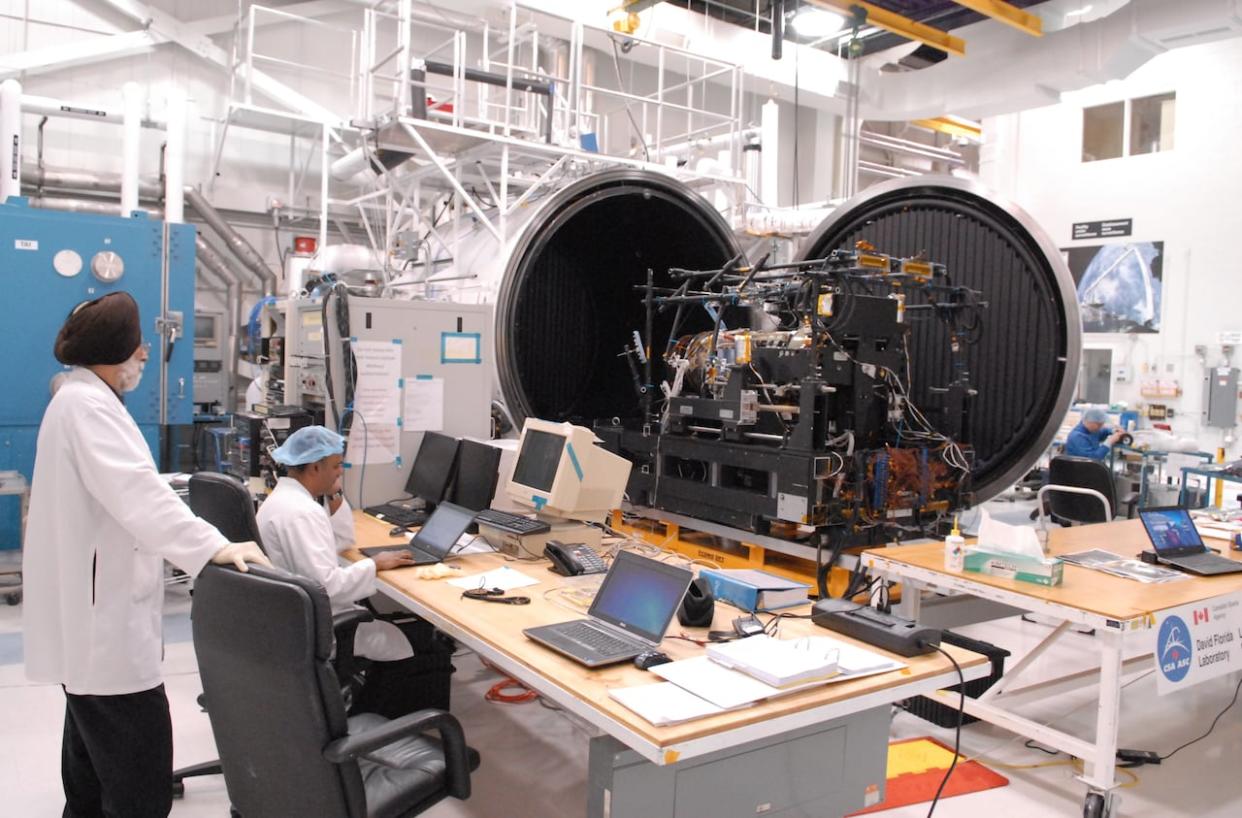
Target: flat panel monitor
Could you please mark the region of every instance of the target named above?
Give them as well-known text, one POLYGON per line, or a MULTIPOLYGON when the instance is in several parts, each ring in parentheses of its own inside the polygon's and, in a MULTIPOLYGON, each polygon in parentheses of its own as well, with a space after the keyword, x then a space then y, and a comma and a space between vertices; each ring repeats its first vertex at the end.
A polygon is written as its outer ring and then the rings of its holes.
POLYGON ((463 438, 460 443, 458 454, 457 466, 450 498, 453 503, 475 511, 481 511, 490 507, 495 494, 498 481, 502 450, 486 443, 463 438))
POLYGON ((453 437, 434 432, 425 432, 415 458, 405 488, 408 494, 422 499, 431 505, 444 500, 453 477, 459 446, 459 440, 453 437))
POLYGON ((611 510, 620 506, 631 465, 628 460, 597 445, 598 440, 589 429, 571 424, 528 418, 524 425, 513 472, 505 491, 514 502, 534 509, 545 518, 601 523, 611 510))

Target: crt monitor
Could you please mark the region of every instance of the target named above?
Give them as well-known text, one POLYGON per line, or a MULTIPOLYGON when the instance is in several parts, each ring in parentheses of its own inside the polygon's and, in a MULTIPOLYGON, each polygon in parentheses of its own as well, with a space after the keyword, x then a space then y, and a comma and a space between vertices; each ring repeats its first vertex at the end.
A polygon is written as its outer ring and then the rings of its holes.
POLYGON ((526 419, 522 432, 515 465, 505 492, 517 503, 533 508, 546 518, 602 522, 611 510, 620 506, 631 467, 629 461, 596 445, 598 440, 590 430, 570 423, 532 419, 526 419))
POLYGON ((413 462, 405 488, 406 492, 433 505, 443 501, 453 476, 459 445, 457 438, 433 432, 425 432, 413 462))
POLYGON ((194 345, 201 347, 220 347, 220 327, 222 315, 208 312, 196 312, 194 319, 194 345))

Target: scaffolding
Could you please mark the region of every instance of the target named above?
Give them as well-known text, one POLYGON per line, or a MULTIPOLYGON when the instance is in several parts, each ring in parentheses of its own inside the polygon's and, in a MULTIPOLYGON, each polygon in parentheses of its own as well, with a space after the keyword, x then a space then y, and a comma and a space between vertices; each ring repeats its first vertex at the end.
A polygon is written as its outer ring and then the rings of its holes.
MULTIPOLYGON (((319 244, 326 245, 330 224, 349 237, 355 225, 381 259, 389 259, 418 235, 415 266, 426 280, 443 258, 457 258, 465 218, 503 245, 511 239, 518 211, 582 175, 612 167, 631 167, 666 172, 710 198, 730 222, 740 225, 748 198, 744 151, 749 134, 744 125, 742 66, 707 58, 673 46, 510 5, 505 26, 454 15, 450 23, 414 0, 401 0, 360 7, 349 23, 324 21, 254 4, 241 11, 234 32, 228 108, 217 140, 212 178, 218 175, 231 129, 246 128, 289 136, 288 197, 279 217, 318 221, 319 244), (256 105, 252 80, 259 67, 315 79, 335 103, 305 102, 298 113, 256 105), (349 53, 349 71, 283 55, 262 33, 278 21, 286 42, 290 26, 304 26, 338 55, 349 53), (319 170, 318 213, 293 206, 307 196, 316 163, 319 170), (436 223, 435 211, 452 214, 450 224, 436 223), (686 157, 706 151, 709 157, 693 165, 686 157), (547 35, 546 28, 569 32, 568 39, 547 35), (606 67, 617 87, 603 83, 606 67)), ((386 263, 384 286, 395 276, 386 263)))

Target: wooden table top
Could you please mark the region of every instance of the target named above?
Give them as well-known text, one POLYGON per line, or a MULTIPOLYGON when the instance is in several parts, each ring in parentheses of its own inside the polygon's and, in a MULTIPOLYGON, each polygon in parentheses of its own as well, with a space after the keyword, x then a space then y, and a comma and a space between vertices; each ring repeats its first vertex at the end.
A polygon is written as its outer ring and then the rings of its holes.
MULTIPOLYGON (((555 590, 573 581, 548 571, 549 561, 511 562, 496 552, 452 557, 448 564, 461 567, 461 575, 469 575, 507 565, 540 582, 512 592, 530 597, 531 603, 523 606, 492 604, 462 598, 462 591, 443 580, 418 579, 416 567, 383 572, 378 578, 412 603, 445 622, 450 630, 481 642, 522 667, 519 677, 541 676, 657 747, 668 747, 748 725, 871 694, 870 708, 882 704, 873 695, 948 673, 956 675, 950 662, 939 653, 902 659, 908 666, 899 671, 815 688, 731 712, 666 727, 656 727, 611 698, 607 690, 662 681, 656 676, 626 663, 590 670, 524 637, 522 629, 582 617, 585 612, 572 609, 555 590)), ((388 526, 355 510, 357 542, 361 547, 398 542, 388 535, 388 526)), ((808 620, 782 619, 779 636, 786 638, 813 635, 852 641, 845 636, 816 627, 808 620)), ((660 648, 675 660, 701 655, 705 648, 679 639, 667 638, 660 648)), ((948 645, 944 646, 964 669, 976 668, 987 661, 983 656, 948 645)), ((726 630, 741 611, 719 603, 713 628, 726 630)), ((707 629, 683 628, 674 618, 668 634, 705 638, 707 629)), ((355 549, 342 554, 353 561, 363 556, 355 549)), ((809 613, 809 604, 785 612, 809 613)), ((894 691, 889 701, 910 695, 894 691)), ((982 675, 976 671, 966 677, 982 675)))
MULTIPOLYGON (((1022 595, 1083 610, 1120 621, 1142 618, 1162 610, 1242 591, 1242 573, 1206 577, 1192 576, 1188 579, 1169 583, 1148 584, 1065 563, 1062 585, 1050 587, 972 572, 948 572, 944 570, 944 548, 942 542, 929 544, 891 546, 864 552, 864 562, 870 564, 871 556, 897 564, 904 564, 955 576, 985 585, 1010 590, 1022 595)), ((1092 549, 1099 549, 1137 560, 1139 552, 1150 547, 1150 541, 1139 519, 1092 525, 1050 529, 1049 553, 1056 556, 1092 549)), ((1235 560, 1242 559, 1242 552, 1232 551, 1226 541, 1207 538, 1205 543, 1220 550, 1222 555, 1235 560)))

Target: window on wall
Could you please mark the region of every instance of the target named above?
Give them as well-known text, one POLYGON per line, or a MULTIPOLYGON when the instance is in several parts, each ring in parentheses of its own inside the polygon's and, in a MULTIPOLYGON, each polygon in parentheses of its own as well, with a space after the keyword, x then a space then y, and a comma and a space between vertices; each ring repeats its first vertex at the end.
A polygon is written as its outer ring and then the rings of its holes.
POLYGON ((1130 131, 1130 154, 1133 155, 1172 150, 1173 144, 1175 94, 1168 93, 1131 100, 1130 131))
POLYGON ((1117 158, 1123 156, 1125 118, 1124 101, 1086 108, 1083 112, 1083 142, 1082 161, 1086 162, 1117 158))
POLYGON ((1083 108, 1082 162, 1090 162, 1172 150, 1174 145, 1175 93, 1165 93, 1091 107, 1083 108))

